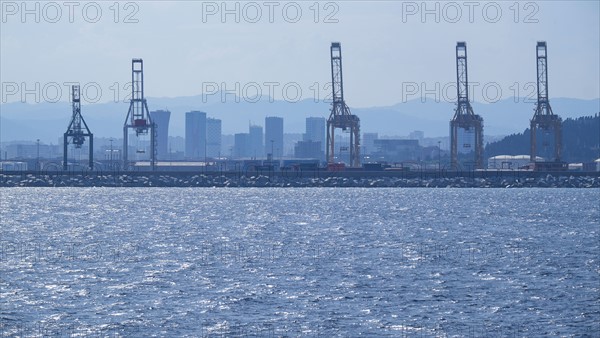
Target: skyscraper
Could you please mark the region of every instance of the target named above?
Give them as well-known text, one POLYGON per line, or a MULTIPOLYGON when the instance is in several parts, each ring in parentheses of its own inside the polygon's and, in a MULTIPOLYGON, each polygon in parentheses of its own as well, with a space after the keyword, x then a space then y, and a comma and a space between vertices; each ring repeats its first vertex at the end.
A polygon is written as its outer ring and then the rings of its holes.
POLYGON ((207 118, 206 123, 206 131, 207 139, 206 137, 207 147, 207 156, 209 157, 216 158, 220 156, 221 150, 221 134, 222 130, 221 119, 207 118))
POLYGON ((306 120, 306 131, 304 135, 304 141, 308 141, 321 142, 321 150, 325 151, 326 135, 326 119, 321 117, 307 117, 306 120))
POLYGON ((197 111, 186 112, 185 139, 185 158, 193 160, 202 160, 205 158, 206 144, 206 113, 197 111))
POLYGON ((156 129, 157 145, 156 149, 157 153, 157 160, 163 160, 168 159, 168 136, 170 116, 171 112, 167 110, 158 110, 150 112, 150 116, 152 121, 156 124, 156 129))
POLYGON ((250 134, 246 133, 239 133, 234 135, 234 139, 233 158, 241 158, 250 157, 250 134))
POLYGON ((283 118, 277 117, 266 117, 265 122, 265 137, 264 139, 265 153, 269 154, 272 153, 275 158, 281 158, 283 155, 284 146, 283 137, 283 118))
POLYGON ((265 148, 263 142, 263 128, 260 126, 256 126, 250 125, 249 130, 249 138, 250 136, 249 142, 250 142, 249 146, 250 156, 254 158, 259 158, 263 157, 265 148))

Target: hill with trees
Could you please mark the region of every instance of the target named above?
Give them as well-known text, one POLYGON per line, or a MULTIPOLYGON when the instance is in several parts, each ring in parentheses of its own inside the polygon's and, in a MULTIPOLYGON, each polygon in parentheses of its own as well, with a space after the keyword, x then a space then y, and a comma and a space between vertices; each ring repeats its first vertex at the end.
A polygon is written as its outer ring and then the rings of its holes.
MULTIPOLYGON (((592 116, 587 116, 576 118, 569 118, 562 122, 562 160, 570 163, 583 162, 590 162, 600 157, 600 114, 592 116)), ((517 155, 530 154, 530 129, 528 128, 522 133, 512 134, 496 142, 488 143, 485 148, 485 157, 487 158, 498 155, 517 155)))

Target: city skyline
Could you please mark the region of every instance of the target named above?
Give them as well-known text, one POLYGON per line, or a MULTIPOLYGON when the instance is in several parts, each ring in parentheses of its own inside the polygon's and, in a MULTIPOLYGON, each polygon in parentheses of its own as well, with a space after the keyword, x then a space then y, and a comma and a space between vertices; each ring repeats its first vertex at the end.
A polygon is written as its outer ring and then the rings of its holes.
MULTIPOLYGON (((307 117, 305 122, 306 126, 302 138, 294 141, 293 153, 305 157, 309 156, 320 157, 321 149, 326 148, 327 162, 333 162, 337 151, 336 144, 339 148, 339 152, 348 151, 351 165, 357 167, 361 161, 360 151, 362 147, 360 143, 361 131, 367 135, 382 134, 382 130, 373 127, 373 118, 379 119, 380 124, 385 118, 379 110, 378 114, 367 114, 363 111, 358 114, 352 114, 347 105, 348 89, 344 95, 342 80, 342 58, 340 40, 331 40, 330 61, 333 93, 332 100, 328 101, 327 94, 322 92, 329 83, 312 83, 312 100, 319 111, 331 103, 331 114, 327 120, 327 139, 325 143, 322 131, 325 119, 321 117, 307 117), (339 128, 346 132, 349 126, 351 134, 349 147, 333 143, 333 129, 339 128), (362 125, 360 116, 366 116, 366 123, 362 125), (347 122, 352 121, 352 126, 347 122)), ((443 97, 443 102, 457 103, 454 116, 451 120, 450 147, 453 165, 457 163, 458 154, 467 154, 473 152, 477 167, 483 167, 484 126, 488 126, 487 114, 481 113, 478 108, 473 112, 471 101, 475 105, 477 98, 477 87, 481 85, 477 80, 473 81, 473 63, 479 64, 478 57, 473 61, 473 48, 470 49, 470 77, 467 81, 467 52, 465 40, 461 39, 456 42, 456 83, 449 82, 441 86, 441 82, 435 82, 433 88, 426 82, 396 82, 396 88, 400 87, 402 99, 400 103, 386 108, 393 111, 405 103, 417 101, 406 100, 411 96, 420 95, 422 105, 428 101, 428 96, 433 95, 436 103, 443 97), (457 96, 454 100, 447 97, 453 86, 457 89, 457 96)), ((257 103, 270 105, 279 103, 294 104, 301 101, 305 103, 311 99, 305 98, 301 83, 295 81, 284 83, 278 81, 266 82, 234 82, 232 88, 228 82, 213 82, 202 79, 200 95, 202 104, 198 105, 197 100, 188 101, 185 116, 185 159, 196 160, 208 157, 209 130, 206 111, 218 110, 218 106, 232 100, 236 103, 244 102, 251 105, 257 103), (282 100, 276 100, 277 87, 282 87, 282 100), (263 92, 264 86, 268 87, 267 96, 263 92), (189 110, 190 105, 195 107, 189 110)), ((288 115, 292 112, 280 107, 276 115, 264 110, 265 120, 264 127, 250 123, 247 133, 239 133, 239 124, 235 130, 230 156, 253 158, 258 158, 271 156, 282 157, 290 154, 289 137, 284 150, 284 120, 280 115, 288 115), (269 142, 272 146, 269 152, 269 142)), ((560 160, 560 132, 561 111, 554 115, 549 103, 553 97, 550 92, 548 83, 554 83, 555 76, 551 76, 552 81, 548 82, 548 73, 553 74, 551 64, 552 57, 548 58, 547 41, 536 41, 536 61, 537 99, 535 116, 531 121, 531 157, 535 158, 536 144, 540 143, 546 150, 548 141, 541 133, 536 136, 534 127, 538 126, 543 129, 547 129, 550 118, 558 123, 552 127, 554 136, 555 150, 554 158, 560 160)), ((142 158, 142 154, 148 154, 152 167, 157 158, 166 158, 169 139, 170 109, 155 111, 157 121, 149 121, 150 115, 146 118, 142 111, 137 115, 132 115, 129 128, 135 126, 137 139, 133 144, 127 141, 127 133, 124 134, 124 142, 130 146, 123 146, 123 158, 126 163, 132 146, 138 160, 142 158), (143 149, 144 142, 148 142, 150 149, 143 149), (156 128, 163 129, 162 133, 157 133, 156 128), (149 140, 143 140, 146 135, 149 140)), ((551 17, 552 6, 542 6, 536 3, 522 6, 518 2, 507 8, 513 12, 513 23, 502 16, 502 6, 494 2, 485 2, 480 19, 484 20, 485 24, 475 22, 473 9, 479 5, 475 3, 469 3, 468 27, 490 28, 487 24, 499 24, 506 33, 511 25, 528 24, 531 28, 541 24, 541 18, 551 17), (519 16, 522 10, 534 10, 523 18, 519 16), (496 10, 495 16, 490 16, 489 8, 496 10), (544 16, 539 12, 541 8, 545 11, 544 16)), ((436 24, 456 24, 461 27, 462 12, 459 4, 433 3, 433 8, 424 3, 405 2, 394 5, 385 2, 381 5, 369 6, 367 13, 378 17, 382 8, 387 8, 392 12, 397 11, 400 5, 401 22, 406 24, 415 19, 413 15, 419 15, 421 25, 433 19, 436 24), (454 18, 449 16, 448 8, 456 11, 454 18)), ((47 4, 33 3, 33 9, 26 4, 10 3, 2 4, 2 23, 6 26, 16 13, 21 12, 21 24, 31 29, 32 20, 36 25, 48 20, 48 14, 46 10, 49 6, 57 11, 56 22, 60 27, 60 5, 47 4)), ((231 16, 236 25, 248 20, 247 3, 240 9, 241 3, 235 2, 232 9, 225 3, 218 4, 201 2, 202 23, 209 25, 232 25, 231 16), (215 22, 208 22, 215 19, 211 16, 220 13, 220 19, 215 22)), ((9 97, 21 95, 21 102, 28 103, 26 99, 32 96, 37 103, 41 98, 43 102, 48 101, 48 87, 57 89, 54 102, 60 102, 61 94, 59 84, 45 85, 40 89, 41 83, 35 82, 32 89, 27 82, 18 83, 8 81, 2 83, 2 102, 7 102, 9 97)), ((148 80, 144 81, 142 58, 133 58, 132 63, 132 75, 133 85, 128 85, 131 89, 131 107, 135 103, 147 111, 148 107, 144 87, 148 88, 148 80)), ((211 121, 211 155, 220 154, 224 141, 222 120, 226 129, 230 127, 231 119, 211 121)), ((501 83, 493 81, 483 83, 482 93, 485 103, 497 103, 505 97, 501 83), (494 98, 490 98, 489 89, 496 93, 494 98)), ((323 8, 334 8, 334 12, 320 23, 339 24, 339 20, 331 18, 338 13, 339 7, 338 3, 328 3, 323 8)), ((310 9, 315 12, 313 24, 319 24, 321 4, 316 3, 310 9)), ((521 83, 516 82, 510 88, 517 104, 516 98, 520 98, 521 83)), ((389 149, 403 149, 407 143, 403 142, 387 142, 389 149)), ((360 92, 363 98, 372 95, 372 90, 381 91, 383 86, 369 88, 360 92)), ((100 83, 94 82, 92 86, 96 91, 96 103, 102 96, 102 89, 100 83)), ((287 2, 284 8, 295 7, 300 20, 302 10, 301 6, 294 2, 287 2)), ((115 82, 111 88, 115 93, 115 103, 119 101, 121 85, 115 82)), ((82 101, 89 99, 89 82, 83 86, 82 101)), ((119 23, 119 3, 109 9, 115 11, 115 23, 119 23)), ((443 77, 442 73, 434 72, 433 68, 423 76, 427 77, 436 76, 443 77)), ((261 19, 259 4, 252 3, 251 7, 257 11, 257 22, 261 19)), ((96 3, 87 3, 85 9, 94 6, 101 14, 101 6, 96 3)), ((413 107, 411 114, 422 114, 423 107, 413 107)), ((285 11, 281 13, 285 22, 290 23, 289 12, 285 11)), ((139 10, 139 5, 134 2, 124 7, 139 10)), ((131 20, 131 14, 126 21, 130 24, 140 24, 139 19, 131 20)), ((429 127, 431 115, 427 116, 420 116, 429 127)), ((371 136, 366 148, 383 143, 373 142, 371 136)), ((348 74, 348 54, 345 54, 345 73, 348 74)), ((83 11, 84 21, 89 22, 89 12, 83 11)), ((179 10, 181 6, 167 6, 166 10, 179 10)), ((161 74, 161 67, 153 70, 152 75, 161 74)), ((487 40, 486 44, 501 46, 495 41, 487 40)), ((273 13, 269 12, 269 25, 274 24, 272 17, 273 13)), ((375 64, 380 65, 386 62, 386 58, 382 58, 375 64)), ((302 69, 306 75, 304 67, 293 66, 290 70, 302 69)), ((561 44, 557 49, 559 56, 565 45, 561 44)), ((353 57, 362 55, 351 48, 353 57)), ((494 57, 488 56, 485 61, 493 63, 494 57)), ((494 129, 497 121, 492 117, 491 124, 494 129)), ((393 48, 386 55, 390 55, 399 50, 393 48)), ((524 89, 531 87, 529 82, 522 85, 524 89)), ((361 77, 360 86, 368 82, 361 77)), ((357 65, 350 62, 351 72, 357 65)), ((438 53, 433 57, 441 57, 446 53, 438 53)), ((305 49, 309 52, 313 48, 307 45, 305 49)), ((356 9, 358 5, 354 5, 348 13, 356 9)), ((364 73, 364 67, 358 67, 359 71, 364 73)), ((418 137, 417 143, 423 139, 422 135, 418 137)), ((420 129, 413 126, 411 132, 420 129)), ((425 132, 429 133, 429 128, 422 128, 425 132)), ((75 23, 70 16, 69 24, 75 23)), ((563 81, 558 80, 559 85, 564 85, 563 81)), ((415 55, 422 49, 416 48, 415 55)), ((9 105, 9 112, 15 105, 9 105)), ((510 124, 513 120, 504 118, 510 124)), ((579 10, 586 6, 580 4, 579 10)), ((381 85, 386 82, 382 77, 381 85)), ((243 77, 247 73, 238 73, 243 77)), ((350 38, 350 43, 357 42, 350 38)), ((586 113, 579 111, 579 116, 586 113)), ((436 66, 445 63, 440 61, 436 66)), ((418 20, 411 24, 419 24, 418 20)), ((559 65, 557 69, 565 69, 559 65)), ((284 23, 283 29, 288 28, 284 23)), ((460 29, 463 33, 468 30, 460 29)), ((180 123, 177 119, 175 125, 180 123)), ((276 46, 275 42, 270 46, 276 46)), ((183 107, 177 107, 178 111, 183 107)), ((38 145, 41 139, 37 139, 38 145)), ((253 24, 258 23, 251 20, 253 24)))

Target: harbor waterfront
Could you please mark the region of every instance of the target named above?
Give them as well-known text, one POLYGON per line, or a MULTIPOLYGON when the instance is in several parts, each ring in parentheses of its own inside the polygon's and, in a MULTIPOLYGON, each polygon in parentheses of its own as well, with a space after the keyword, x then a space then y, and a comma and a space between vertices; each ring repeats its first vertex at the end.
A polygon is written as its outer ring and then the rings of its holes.
POLYGON ((380 338, 600 337, 600 0, 592 1, 320 1, 68 1, 0 1, 0 337, 380 338))
POLYGON ((407 189, 321 188, 289 189, 254 188, 236 189, 210 188, 2 188, 0 243, 0 336, 205 337, 535 337, 547 336, 596 337, 600 331, 599 288, 600 259, 598 189, 407 189))
POLYGON ((121 172, 117 171, 72 171, 68 172, 52 171, 25 171, 0 173, 0 187, 173 187, 434 187, 438 188, 447 187, 512 188, 518 187, 569 188, 600 188, 600 172, 545 172, 523 171, 392 171, 351 171, 337 172, 313 170, 293 171, 246 170, 244 171, 208 171, 180 172, 166 171, 162 172, 134 171, 121 172))

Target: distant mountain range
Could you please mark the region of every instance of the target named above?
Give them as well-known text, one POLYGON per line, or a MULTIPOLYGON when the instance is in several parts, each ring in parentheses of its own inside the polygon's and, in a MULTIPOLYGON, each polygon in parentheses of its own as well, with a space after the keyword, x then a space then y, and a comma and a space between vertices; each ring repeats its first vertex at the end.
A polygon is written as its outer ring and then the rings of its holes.
MULTIPOLYGON (((311 116, 329 117, 330 104, 325 102, 315 102, 309 99, 294 103, 282 101, 271 101, 267 97, 254 103, 239 99, 239 103, 230 95, 223 104, 219 95, 213 95, 204 100, 200 94, 196 96, 169 98, 147 98, 149 110, 167 109, 172 112, 169 131, 171 136, 185 136, 185 111, 198 110, 207 112, 207 116, 222 119, 223 134, 247 132, 249 123, 264 125, 265 116, 279 116, 284 118, 284 129, 286 133, 303 133, 305 126, 305 118, 311 116)), ((361 118, 361 132, 376 132, 386 136, 406 135, 415 130, 425 131, 425 137, 447 136, 449 132, 449 120, 453 117, 455 107, 453 103, 416 99, 386 107, 351 108, 352 112, 361 118)), ((32 104, 22 103, 9 103, 0 105, 0 141, 31 140, 40 139, 44 142, 56 143, 65 131, 71 115, 70 102, 32 104)), ((528 127, 535 105, 523 98, 511 98, 492 103, 472 103, 475 112, 484 118, 484 135, 506 135, 519 132, 528 127)), ((116 103, 82 104, 82 113, 90 128, 97 137, 121 137, 123 125, 129 104, 124 102, 116 103)), ((586 100, 566 98, 556 98, 550 100, 554 111, 564 119, 593 115, 600 112, 600 99, 586 100)))

